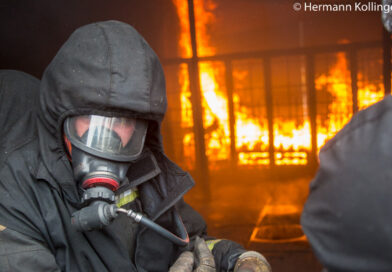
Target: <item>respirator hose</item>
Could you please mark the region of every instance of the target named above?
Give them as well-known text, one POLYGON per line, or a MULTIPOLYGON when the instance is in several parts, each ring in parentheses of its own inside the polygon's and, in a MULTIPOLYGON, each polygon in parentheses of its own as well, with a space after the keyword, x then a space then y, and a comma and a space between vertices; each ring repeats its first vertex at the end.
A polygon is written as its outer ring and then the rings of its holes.
POLYGON ((154 231, 165 238, 180 246, 186 246, 189 242, 189 237, 181 219, 176 210, 173 213, 173 219, 178 227, 180 225, 179 232, 180 237, 172 233, 146 217, 146 216, 128 209, 119 208, 114 204, 109 204, 103 201, 96 201, 90 205, 74 213, 71 218, 71 223, 77 231, 83 232, 101 228, 109 224, 117 217, 119 213, 123 213, 137 222, 154 231))
MULTIPOLYGON (((180 234, 181 238, 162 227, 146 217, 139 213, 137 213, 131 210, 127 210, 122 208, 117 208, 117 212, 123 213, 135 220, 136 222, 141 224, 153 230, 165 238, 180 246, 186 246, 189 242, 189 237, 185 230, 185 229, 184 225, 181 232, 180 230, 180 234)), ((174 219, 183 225, 183 224, 180 217, 175 215, 174 219)))

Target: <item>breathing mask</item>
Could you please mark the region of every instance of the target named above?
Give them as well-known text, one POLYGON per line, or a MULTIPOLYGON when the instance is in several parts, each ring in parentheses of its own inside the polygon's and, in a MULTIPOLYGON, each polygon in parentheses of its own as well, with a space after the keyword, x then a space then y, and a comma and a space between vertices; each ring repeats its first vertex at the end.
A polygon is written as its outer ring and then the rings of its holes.
POLYGON ((83 191, 81 201, 84 207, 72 215, 72 223, 80 230, 90 230, 104 225, 109 223, 114 215, 114 208, 108 209, 108 204, 113 204, 115 201, 115 192, 122 184, 126 179, 126 174, 131 163, 140 156, 143 148, 147 129, 147 121, 139 119, 116 117, 109 117, 94 115, 84 115, 67 118, 64 123, 65 142, 72 164, 74 176, 79 188, 83 191))
POLYGON ((115 192, 127 179, 126 175, 131 163, 138 158, 142 152, 146 136, 148 123, 140 119, 97 116, 99 115, 84 115, 67 118, 64 123, 65 142, 72 164, 75 180, 83 191, 82 200, 84 207, 72 215, 71 222, 78 231, 88 231, 101 228, 116 218, 119 213, 123 213, 134 220, 152 229, 164 237, 179 245, 184 246, 188 244, 189 238, 181 219, 176 211, 173 215, 175 224, 182 226, 178 237, 155 223, 143 215, 130 210, 119 208, 115 205, 115 192))
POLYGON ((102 186, 113 191, 116 191, 126 177, 126 173, 132 161, 138 158, 142 151, 147 129, 147 121, 139 119, 116 117, 107 117, 95 115, 85 115, 67 118, 64 124, 64 131, 66 138, 67 147, 71 158, 75 179, 84 190, 94 187, 102 186))

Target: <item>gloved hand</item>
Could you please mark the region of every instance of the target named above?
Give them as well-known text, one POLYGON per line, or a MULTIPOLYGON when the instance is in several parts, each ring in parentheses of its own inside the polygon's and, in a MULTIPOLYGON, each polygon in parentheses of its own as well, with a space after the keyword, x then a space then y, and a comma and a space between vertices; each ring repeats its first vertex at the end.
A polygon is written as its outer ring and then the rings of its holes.
POLYGON ((169 272, 215 272, 215 263, 214 258, 206 243, 203 238, 196 237, 194 249, 194 253, 187 251, 183 252, 176 261, 170 268, 169 272), (194 265, 197 267, 193 270, 194 265))
POLYGON ((270 272, 272 271, 270 266, 264 256, 259 253, 255 251, 247 251, 240 255, 238 259, 237 260, 234 270, 234 272, 270 272))

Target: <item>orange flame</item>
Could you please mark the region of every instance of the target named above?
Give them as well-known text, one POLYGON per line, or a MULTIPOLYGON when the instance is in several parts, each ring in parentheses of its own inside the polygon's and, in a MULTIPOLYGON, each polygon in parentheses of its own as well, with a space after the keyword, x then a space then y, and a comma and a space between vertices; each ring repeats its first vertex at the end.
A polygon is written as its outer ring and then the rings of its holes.
MULTIPOLYGON (((206 133, 206 152, 211 161, 227 160, 230 155, 230 136, 228 122, 228 115, 227 100, 219 87, 217 76, 223 72, 215 63, 207 62, 199 63, 201 93, 202 91, 203 120, 206 133)), ((209 37, 207 34, 207 25, 212 23, 214 19, 212 11, 216 5, 211 1, 194 0, 197 47, 199 56, 215 55, 215 48, 209 45, 209 37)), ((172 0, 176 7, 181 27, 180 41, 181 57, 190 57, 192 53, 189 28, 188 6, 186 0, 172 0)), ((183 83, 181 93, 181 101, 186 101, 187 112, 189 112, 190 107, 189 78, 182 72, 179 80, 183 83)), ((182 127, 192 127, 193 123, 188 122, 187 118, 182 115, 182 127)), ((193 136, 186 135, 183 142, 185 146, 189 146, 193 136)))
POLYGON ((349 121, 352 115, 352 101, 351 80, 347 59, 344 53, 341 52, 337 54, 337 61, 333 67, 325 74, 320 75, 315 81, 315 85, 317 92, 326 91, 331 95, 332 99, 331 103, 328 106, 328 115, 326 119, 324 116, 317 116, 317 146, 319 150, 322 147, 328 139, 332 138, 336 133, 339 130, 349 121), (324 118, 324 120, 320 119, 324 118))
POLYGON ((382 83, 381 78, 379 79, 379 83, 375 83, 371 84, 368 83, 363 80, 363 75, 359 73, 358 78, 358 109, 361 110, 381 100, 384 96, 385 91, 384 90, 384 86, 382 83))
MULTIPOLYGON (((206 152, 210 162, 210 168, 218 168, 220 163, 230 159, 230 134, 228 110, 228 101, 225 88, 225 67, 223 63, 215 61, 216 62, 200 62, 199 66, 203 113, 203 122, 205 130, 206 152)), ((348 122, 352 115, 352 98, 350 73, 345 53, 338 53, 336 62, 327 73, 322 74, 316 78, 315 83, 317 94, 322 93, 327 94, 331 99, 328 103, 328 113, 324 116, 317 116, 317 146, 318 150, 340 129, 348 122)), ((253 116, 248 107, 241 105, 241 99, 238 94, 233 94, 233 101, 235 112, 235 131, 236 149, 239 165, 268 165, 270 162, 268 150, 269 142, 268 123, 265 116, 253 116)), ((293 120, 274 118, 273 132, 274 136, 275 161, 276 165, 305 165, 308 161, 308 155, 311 149, 311 133, 306 104, 304 100, 304 122, 300 124, 293 120)), ((213 12, 215 5, 211 0, 194 0, 197 47, 199 56, 215 55, 216 49, 210 45, 207 28, 214 20, 213 12)), ((194 153, 194 136, 190 129, 193 125, 187 65, 183 64, 180 68, 179 77, 181 88, 181 127, 189 130, 183 137, 184 149, 191 158, 194 153)), ((188 6, 186 0, 172 0, 177 9, 181 30, 179 43, 182 57, 189 59, 192 55, 189 27, 188 6)), ((382 99, 384 90, 382 84, 369 84, 361 83, 361 74, 358 74, 358 107, 362 109, 382 99)), ((233 79, 240 81, 249 75, 247 70, 233 69, 233 79)))

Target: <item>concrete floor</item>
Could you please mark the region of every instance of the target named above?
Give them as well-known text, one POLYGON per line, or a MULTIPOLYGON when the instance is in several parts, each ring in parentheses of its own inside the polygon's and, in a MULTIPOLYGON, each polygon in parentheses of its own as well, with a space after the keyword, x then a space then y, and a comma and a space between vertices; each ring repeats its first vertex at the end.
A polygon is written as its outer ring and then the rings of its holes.
POLYGON ((219 238, 229 239, 238 242, 250 250, 257 250, 265 256, 272 266, 273 272, 308 272, 320 272, 323 268, 316 259, 308 243, 299 226, 299 215, 308 194, 308 188, 311 178, 275 179, 261 178, 257 179, 244 176, 234 177, 212 176, 209 183, 210 197, 205 196, 205 189, 198 185, 186 195, 185 200, 201 213, 207 222, 209 235, 219 238), (290 227, 285 229, 285 233, 289 233, 289 237, 274 237, 280 233, 274 233, 275 227, 282 229, 282 225, 290 227), (276 219, 280 222, 286 222, 277 224, 271 229, 265 228, 266 224, 276 224, 276 219), (290 215, 290 211, 298 211, 296 216, 290 215), (278 216, 274 215, 278 210, 282 213, 278 216), (302 233, 296 237, 298 230, 302 233))

